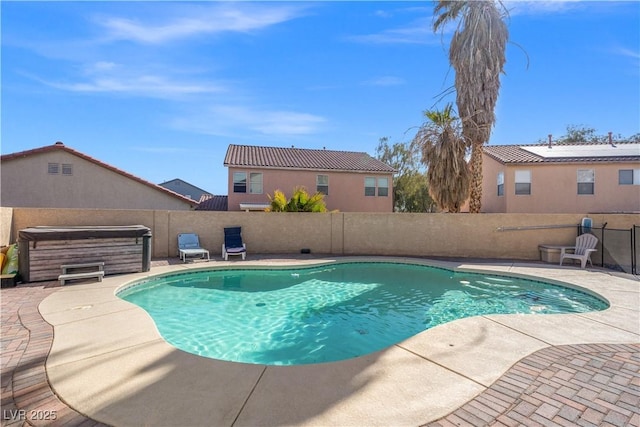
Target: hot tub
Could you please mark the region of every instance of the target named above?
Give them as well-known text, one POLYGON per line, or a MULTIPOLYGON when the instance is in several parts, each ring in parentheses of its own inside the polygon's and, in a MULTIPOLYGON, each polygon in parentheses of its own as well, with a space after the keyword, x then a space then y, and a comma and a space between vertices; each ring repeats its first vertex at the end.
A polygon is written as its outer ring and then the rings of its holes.
POLYGON ((151 229, 142 225, 130 225, 128 226, 89 226, 67 227, 38 226, 20 230, 18 235, 19 255, 19 271, 23 281, 28 282, 50 280, 56 280, 61 273, 61 266, 67 264, 81 264, 99 262, 104 262, 105 275, 149 271, 151 255, 151 229))

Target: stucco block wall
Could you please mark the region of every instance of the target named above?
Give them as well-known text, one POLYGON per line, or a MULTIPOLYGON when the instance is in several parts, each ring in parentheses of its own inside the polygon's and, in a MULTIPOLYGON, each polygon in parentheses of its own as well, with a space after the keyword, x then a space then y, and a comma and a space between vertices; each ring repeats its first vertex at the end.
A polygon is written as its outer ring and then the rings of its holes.
POLYGON ((342 212, 393 212, 393 178, 391 174, 294 170, 260 169, 246 169, 229 167, 228 182, 228 210, 233 211, 240 211, 239 203, 269 203, 268 195, 273 195, 275 190, 282 190, 288 198, 292 195, 294 188, 298 186, 304 186, 310 194, 316 193, 317 175, 328 175, 329 185, 329 193, 324 200, 329 210, 338 210, 342 212), (233 172, 263 173, 263 194, 234 193, 233 188, 233 172), (365 177, 388 178, 388 196, 364 196, 364 185, 365 177))
POLYGON ((563 224, 577 224, 582 216, 576 215, 547 216, 542 220, 539 215, 521 215, 497 214, 493 215, 441 214, 400 214, 390 215, 350 214, 345 219, 345 254, 354 254, 460 257, 538 259, 537 245, 541 242, 556 244, 565 244, 575 240, 576 228, 569 228, 543 232, 536 230, 513 232, 502 232, 497 229, 527 225, 563 224))
MULTIPOLYGON (((12 208, 12 225, 9 233, 4 219, 10 215, 6 208, 1 211, 3 220, 3 240, 8 233, 16 236, 19 229, 42 225, 146 225, 153 233, 153 258, 177 257, 177 234, 182 233, 197 233, 200 237, 201 245, 210 250, 212 257, 219 259, 224 235, 224 227, 241 225, 249 253, 276 254, 300 253, 302 248, 309 248, 313 253, 335 255, 394 255, 428 257, 467 257, 534 260, 539 259, 538 244, 558 244, 569 245, 575 242, 576 226, 585 214, 414 214, 392 213, 325 213, 321 214, 301 213, 231 212, 144 210, 100 210, 12 208), (526 228, 539 226, 562 227, 558 228, 526 228)), ((607 222, 607 228, 628 230, 635 224, 640 224, 640 214, 595 214, 590 216, 597 227, 607 222)))
POLYGON ((12 242, 12 236, 13 208, 0 207, 0 246, 5 246, 12 242))

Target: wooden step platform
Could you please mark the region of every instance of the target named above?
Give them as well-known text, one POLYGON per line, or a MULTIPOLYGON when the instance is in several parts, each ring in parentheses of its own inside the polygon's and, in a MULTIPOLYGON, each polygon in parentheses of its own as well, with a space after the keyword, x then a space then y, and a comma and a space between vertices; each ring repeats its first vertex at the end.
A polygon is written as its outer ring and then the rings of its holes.
POLYGON ((65 285, 67 280, 96 278, 101 282, 105 274, 104 267, 105 262, 90 262, 92 263, 68 264, 61 265, 62 273, 58 278, 61 285, 65 285), (69 272, 70 270, 76 272, 69 272))

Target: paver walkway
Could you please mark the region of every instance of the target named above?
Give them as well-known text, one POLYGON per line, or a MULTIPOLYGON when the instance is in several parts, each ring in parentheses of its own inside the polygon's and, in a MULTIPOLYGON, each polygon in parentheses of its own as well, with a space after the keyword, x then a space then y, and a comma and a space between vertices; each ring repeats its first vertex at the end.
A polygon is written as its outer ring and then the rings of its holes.
MULTIPOLYGON (((489 388, 474 399, 440 420, 425 425, 430 427, 443 426, 640 426, 640 344, 591 344, 548 347, 536 352, 517 363, 489 388)), ((1 289, 1 383, 2 425, 67 426, 104 426, 69 407, 55 395, 48 383, 45 364, 53 339, 53 329, 39 314, 38 305, 46 297, 57 290, 57 281, 1 289)))
POLYGON ((534 353, 518 362, 489 388, 474 399, 441 420, 427 424, 428 427, 475 426, 640 426, 640 345, 592 344, 547 347, 534 353))
POLYGON ((2 415, 1 422, 3 426, 31 425, 36 426, 99 426, 103 425, 71 409, 55 395, 48 382, 45 367, 45 363, 53 341, 53 327, 43 320, 38 310, 38 306, 43 299, 57 290, 58 282, 42 282, 35 285, 20 285, 14 288, 1 289, 1 338, 0 342, 1 364, 1 399, 2 415))

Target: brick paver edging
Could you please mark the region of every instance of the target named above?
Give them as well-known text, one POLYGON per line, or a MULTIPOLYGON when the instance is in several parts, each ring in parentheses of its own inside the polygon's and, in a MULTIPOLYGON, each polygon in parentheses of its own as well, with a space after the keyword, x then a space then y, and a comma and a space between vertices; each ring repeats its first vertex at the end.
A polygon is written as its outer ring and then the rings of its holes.
POLYGON ((548 347, 532 354, 518 362, 490 387, 472 400, 442 419, 425 425, 429 427, 474 426, 640 426, 640 344, 585 344, 548 347))
POLYGON ((53 327, 44 320, 38 310, 38 306, 43 299, 57 290, 55 284, 43 285, 35 286, 24 285, 17 288, 2 290, 2 317, 1 338, 2 364, 1 386, 2 426, 22 425, 29 426, 105 426, 70 408, 56 396, 49 384, 45 367, 45 363, 53 341, 53 327))

